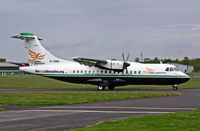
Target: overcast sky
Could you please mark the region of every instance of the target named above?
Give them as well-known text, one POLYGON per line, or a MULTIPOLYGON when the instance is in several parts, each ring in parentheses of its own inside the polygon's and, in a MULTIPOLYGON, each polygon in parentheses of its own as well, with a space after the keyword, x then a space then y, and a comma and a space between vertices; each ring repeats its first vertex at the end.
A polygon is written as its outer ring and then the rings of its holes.
POLYGON ((7 58, 8 61, 22 62, 26 62, 26 56, 22 41, 9 38, 10 36, 15 35, 21 32, 31 32, 45 39, 40 43, 52 53, 57 56, 66 59, 77 56, 93 58, 107 59, 114 58, 121 59, 122 51, 130 53, 130 60, 133 61, 135 57, 140 56, 140 52, 143 52, 144 57, 154 58, 155 57, 164 58, 181 59, 185 56, 192 58, 200 57, 200 0, 118 0, 0 0, 0 57, 7 58))

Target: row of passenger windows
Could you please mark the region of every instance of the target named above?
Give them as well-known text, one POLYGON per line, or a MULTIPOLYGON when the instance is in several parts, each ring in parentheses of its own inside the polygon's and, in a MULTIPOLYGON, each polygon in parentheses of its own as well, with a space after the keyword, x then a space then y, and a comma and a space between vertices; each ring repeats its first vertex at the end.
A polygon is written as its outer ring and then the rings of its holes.
POLYGON ((168 67, 168 69, 167 67, 165 71, 179 71, 179 69, 175 67, 168 67))
MULTIPOLYGON (((109 70, 73 70, 73 73, 82 74, 117 74, 122 73, 122 72, 118 72, 109 70)), ((136 72, 138 71, 128 71, 128 74, 138 74, 136 73, 141 74, 141 71, 136 72)), ((124 71, 125 74, 127 72, 125 71, 124 71)))

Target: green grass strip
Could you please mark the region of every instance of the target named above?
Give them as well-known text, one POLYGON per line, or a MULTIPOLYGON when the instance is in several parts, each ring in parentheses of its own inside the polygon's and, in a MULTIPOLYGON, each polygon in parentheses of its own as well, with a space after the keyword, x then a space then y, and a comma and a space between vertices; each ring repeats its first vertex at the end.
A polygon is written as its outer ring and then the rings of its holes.
POLYGON ((172 93, 174 92, 168 93, 152 93, 132 92, 106 92, 82 91, 77 92, 73 91, 65 92, 45 92, 47 91, 39 92, 35 91, 33 92, 0 92, 0 105, 23 105, 30 106, 49 105, 57 105, 70 104, 85 103, 103 101, 117 100, 128 99, 148 98, 154 97, 167 96, 181 95, 178 93, 172 93))
POLYGON ((0 108, 0 111, 5 111, 7 109, 3 108, 0 108))
POLYGON ((171 114, 156 115, 150 116, 132 117, 127 119, 121 120, 104 122, 91 127, 86 127, 81 129, 77 129, 71 130, 69 131, 200 131, 200 109, 197 110, 184 112, 170 113, 171 114))
MULTIPOLYGON (((20 89, 78 89, 78 88, 80 89, 85 86, 84 85, 78 84, 74 84, 66 82, 64 82, 48 78, 36 75, 8 75, 4 77, 0 77, 0 88, 20 89)), ((87 88, 92 87, 94 89, 95 86, 87 85, 87 88)))

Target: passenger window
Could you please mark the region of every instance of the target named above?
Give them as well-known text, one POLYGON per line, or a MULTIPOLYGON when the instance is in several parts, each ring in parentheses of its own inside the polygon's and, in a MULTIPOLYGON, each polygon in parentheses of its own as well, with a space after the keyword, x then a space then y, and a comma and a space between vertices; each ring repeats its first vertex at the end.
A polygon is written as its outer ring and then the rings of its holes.
POLYGON ((130 74, 132 74, 132 71, 130 71, 130 74))
POLYGON ((174 71, 174 70, 171 66, 170 71, 174 71))
POLYGON ((73 70, 73 73, 75 73, 75 70, 73 70))
POLYGON ((91 70, 89 70, 89 75, 91 72, 91 70))
POLYGON ((107 71, 104 72, 107 73, 107 71))
POLYGON ((142 72, 140 71, 137 73, 140 74, 142 72))
POLYGON ((79 70, 77 70, 77 73, 79 73, 79 70))
POLYGON ((165 71, 169 71, 169 67, 168 69, 167 67, 165 71))
POLYGON ((101 73, 103 73, 103 70, 101 70, 101 73))
POLYGON ((87 73, 87 70, 85 70, 85 73, 87 73))
POLYGON ((81 70, 81 73, 83 73, 83 70, 81 70))
POLYGON ((138 72, 134 71, 134 75, 135 74, 138 72))

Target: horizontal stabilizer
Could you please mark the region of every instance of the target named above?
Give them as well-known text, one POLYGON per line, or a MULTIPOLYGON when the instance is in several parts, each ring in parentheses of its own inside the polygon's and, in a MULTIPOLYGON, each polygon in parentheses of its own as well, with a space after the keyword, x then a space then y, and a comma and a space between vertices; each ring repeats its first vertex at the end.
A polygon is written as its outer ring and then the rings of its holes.
MULTIPOLYGON (((17 35, 10 37, 13 38, 24 40, 24 39, 27 40, 31 40, 36 38, 33 33, 20 33, 20 35, 17 35)), ((41 38, 37 38, 39 40, 43 40, 41 38)))

